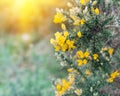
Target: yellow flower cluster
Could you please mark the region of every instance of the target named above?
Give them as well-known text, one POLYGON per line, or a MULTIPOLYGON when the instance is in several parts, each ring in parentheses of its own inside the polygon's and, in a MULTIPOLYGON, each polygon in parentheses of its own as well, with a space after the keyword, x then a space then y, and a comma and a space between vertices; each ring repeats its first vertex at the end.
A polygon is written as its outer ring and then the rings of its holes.
POLYGON ((70 17, 72 18, 74 22, 73 25, 77 26, 85 24, 86 20, 84 18, 80 19, 76 16, 72 15, 70 17))
POLYGON ((116 77, 118 77, 120 74, 120 73, 117 69, 115 72, 111 73, 110 78, 106 80, 109 82, 112 83, 116 77))
POLYGON ((85 5, 91 1, 89 0, 80 0, 80 4, 85 5))
POLYGON ((67 31, 63 33, 63 34, 59 32, 55 33, 55 39, 51 39, 50 41, 53 46, 54 46, 56 52, 57 51, 61 51, 59 50, 66 52, 64 51, 68 51, 66 50, 70 51, 75 48, 74 43, 75 42, 66 38, 70 35, 69 34, 67 31))
POLYGON ((114 49, 113 48, 109 48, 105 47, 104 49, 103 47, 101 52, 106 51, 108 52, 110 56, 112 56, 114 52, 114 49))
POLYGON ((76 55, 78 59, 77 62, 78 62, 78 66, 81 66, 87 64, 88 60, 86 59, 89 57, 90 53, 88 51, 84 52, 83 53, 80 49, 80 51, 77 51, 76 55))
MULTIPOLYGON (((69 81, 71 80, 62 79, 59 83, 55 85, 56 91, 56 96, 62 96, 66 91, 71 89, 72 87, 73 82, 74 80, 69 81)), ((71 79, 73 79, 72 76, 71 79)))
POLYGON ((73 68, 69 68, 67 71, 70 73, 78 73, 76 69, 73 68))
POLYGON ((53 22, 56 23, 61 23, 67 20, 66 16, 59 12, 57 12, 55 16, 54 15, 54 19, 53 22))
POLYGON ((96 60, 98 59, 98 54, 93 54, 93 59, 96 60))

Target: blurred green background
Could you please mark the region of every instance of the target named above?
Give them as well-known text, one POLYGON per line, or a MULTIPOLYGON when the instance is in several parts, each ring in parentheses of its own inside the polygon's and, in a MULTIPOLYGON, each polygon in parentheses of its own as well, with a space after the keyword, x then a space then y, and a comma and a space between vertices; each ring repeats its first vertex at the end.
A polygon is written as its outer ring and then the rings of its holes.
POLYGON ((59 73, 59 66, 60 66, 56 60, 53 50, 49 42, 51 35, 56 30, 54 26, 55 26, 52 22, 56 7, 64 7, 65 4, 66 6, 66 1, 64 0, 63 1, 59 0, 0 0, 0 96, 54 96, 54 87, 52 86, 53 80, 57 77, 63 77, 62 73, 63 72, 59 73), (60 2, 62 3, 57 3, 60 2))

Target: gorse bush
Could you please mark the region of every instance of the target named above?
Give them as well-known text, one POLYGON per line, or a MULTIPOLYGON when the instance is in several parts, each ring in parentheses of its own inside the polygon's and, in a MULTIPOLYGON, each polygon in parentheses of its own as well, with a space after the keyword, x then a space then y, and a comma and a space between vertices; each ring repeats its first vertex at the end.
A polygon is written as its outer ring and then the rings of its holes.
POLYGON ((109 96, 112 94, 108 92, 106 94, 103 89, 106 86, 112 85, 117 77, 119 77, 120 73, 118 69, 113 67, 114 66, 113 61, 114 63, 113 55, 115 54, 115 50, 108 43, 110 39, 114 37, 114 33, 111 29, 106 26, 112 23, 110 22, 113 20, 113 16, 106 14, 102 10, 100 6, 100 0, 73 0, 73 2, 68 3, 68 9, 65 10, 61 9, 57 9, 53 22, 57 24, 60 24, 62 30, 60 33, 59 31, 55 33, 55 37, 50 40, 51 44, 54 46, 55 52, 56 55, 61 63, 61 67, 66 70, 67 70, 68 74, 69 75, 65 78, 55 80, 55 90, 56 96, 109 96))

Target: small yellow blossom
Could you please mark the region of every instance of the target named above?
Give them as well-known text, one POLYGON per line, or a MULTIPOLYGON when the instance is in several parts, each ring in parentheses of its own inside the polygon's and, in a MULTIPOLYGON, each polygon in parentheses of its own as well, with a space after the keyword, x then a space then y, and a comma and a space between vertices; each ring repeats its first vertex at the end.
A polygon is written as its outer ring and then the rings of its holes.
POLYGON ((73 73, 78 73, 76 72, 78 71, 73 68, 70 68, 66 70, 70 73, 75 72, 73 73))
POLYGON ((62 86, 59 84, 56 85, 56 89, 57 91, 61 90, 62 86))
POLYGON ((88 60, 87 62, 87 59, 84 59, 83 62, 83 64, 87 64, 88 60))
POLYGON ((100 13, 100 10, 97 8, 94 9, 92 6, 91 11, 97 15, 101 14, 100 13))
POLYGON ((96 60, 98 59, 98 54, 93 54, 93 59, 96 60))
POLYGON ((112 83, 114 81, 113 78, 109 78, 108 80, 107 78, 107 82, 112 83))
POLYGON ((78 33, 77 31, 77 35, 80 39, 82 37, 82 33, 79 31, 78 33))
POLYGON ((87 58, 88 58, 90 54, 87 50, 84 54, 84 57, 87 58))
POLYGON ((82 94, 82 89, 77 89, 73 92, 77 93, 75 94, 79 96, 82 94))
POLYGON ((81 60, 77 60, 78 64, 78 66, 82 66, 83 65, 83 61, 81 60))
POLYGON ((96 5, 97 3, 97 1, 93 1, 92 5, 96 5))
POLYGON ((71 82, 65 79, 62 79, 60 82, 55 85, 56 91, 56 95, 58 96, 62 96, 65 92, 71 88, 71 82))
POLYGON ((74 68, 70 68, 66 70, 70 73, 73 72, 74 68))
POLYGON ((115 80, 114 79, 120 75, 120 73, 117 69, 116 71, 110 74, 110 78, 107 79, 108 82, 111 83, 115 80))
POLYGON ((76 54, 78 58, 84 58, 84 53, 80 50, 79 52, 78 50, 76 54))
POLYGON ((63 22, 61 25, 61 28, 65 31, 66 30, 66 26, 63 22))
POLYGON ((99 15, 100 14, 100 10, 97 8, 94 10, 96 15, 99 15))
POLYGON ((58 12, 57 12, 55 16, 54 15, 54 19, 53 22, 56 23, 61 23, 67 20, 66 15, 65 17, 62 13, 58 12))
POLYGON ((102 51, 107 51, 108 49, 109 48, 106 47, 102 48, 102 51))
POLYGON ((85 19, 81 19, 80 22, 81 25, 85 24, 86 20, 85 22, 85 19))
POLYGON ((111 73, 110 77, 111 75, 111 79, 112 77, 113 79, 120 75, 119 71, 117 69, 115 72, 111 73))
POLYGON ((60 50, 60 46, 54 46, 55 50, 55 51, 59 51, 60 50))
POLYGON ((75 20, 73 24, 73 25, 78 26, 80 25, 80 20, 75 20))
POLYGON ((65 52, 67 49, 67 44, 63 44, 61 47, 63 52, 65 52))
POLYGON ((68 49, 70 52, 70 50, 75 48, 74 43, 74 41, 67 40, 66 43, 68 45, 68 49))
POLYGON ((90 70, 86 69, 85 72, 85 74, 89 76, 91 74, 90 70))
POLYGON ((91 1, 89 0, 80 0, 80 4, 85 5, 91 1))
POLYGON ((70 34, 66 31, 64 33, 65 38, 66 37, 70 34))
POLYGON ((109 55, 111 56, 113 54, 114 50, 115 49, 111 48, 108 50, 109 55))
POLYGON ((85 24, 86 20, 84 19, 85 18, 81 19, 76 16, 72 15, 70 17, 72 18, 74 22, 73 25, 77 26, 85 24))

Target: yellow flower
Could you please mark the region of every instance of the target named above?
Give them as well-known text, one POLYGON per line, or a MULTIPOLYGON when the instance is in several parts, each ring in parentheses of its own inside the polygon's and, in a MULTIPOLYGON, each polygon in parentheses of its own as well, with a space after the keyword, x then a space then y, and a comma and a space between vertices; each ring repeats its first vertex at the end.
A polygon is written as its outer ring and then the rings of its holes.
POLYGON ((66 80, 67 79, 62 79, 59 83, 55 85, 56 91, 56 95, 58 96, 62 96, 65 92, 71 88, 71 82, 66 80))
POLYGON ((92 5, 96 5, 97 3, 97 1, 93 1, 92 5))
POLYGON ((82 89, 77 89, 73 92, 77 93, 75 94, 79 96, 82 94, 82 89))
POLYGON ((89 0, 80 0, 80 4, 85 5, 89 2, 91 1, 89 0))
POLYGON ((70 34, 66 31, 64 33, 65 38, 66 37, 70 34))
POLYGON ((87 58, 88 58, 90 53, 87 51, 84 53, 84 57, 87 58))
POLYGON ((58 32, 56 32, 55 35, 56 39, 57 39, 62 36, 62 33, 58 32))
POLYGON ((107 51, 108 49, 109 48, 106 47, 102 48, 102 51, 107 51))
POLYGON ((112 83, 114 81, 113 78, 109 78, 108 80, 107 78, 107 82, 112 83))
POLYGON ((64 33, 56 32, 55 35, 55 39, 51 39, 50 41, 53 46, 54 46, 55 50, 56 51, 60 51, 60 50, 64 52, 68 50, 69 51, 70 51, 75 48, 74 43, 74 41, 67 39, 67 37, 69 34, 66 30, 64 33))
POLYGON ((85 22, 85 19, 83 19, 79 20, 81 19, 73 15, 69 16, 72 18, 74 22, 73 25, 78 26, 81 24, 81 25, 85 24, 86 20, 85 22))
POLYGON ((85 19, 81 19, 80 22, 81 25, 85 24, 86 20, 85 22, 85 19))
POLYGON ((111 73, 110 77, 111 75, 111 78, 115 79, 116 77, 120 75, 119 71, 117 69, 115 72, 111 73))
POLYGON ((66 16, 65 16, 61 13, 57 12, 55 16, 54 15, 54 19, 53 22, 56 23, 61 23, 67 20, 66 16))
POLYGON ((78 26, 80 25, 80 20, 75 20, 73 24, 73 25, 78 26))
POLYGON ((84 59, 83 62, 83 64, 87 64, 88 60, 87 62, 87 59, 84 59))
POLYGON ((100 13, 100 11, 97 7, 94 11, 96 15, 99 15, 100 13))
POLYGON ((68 45, 68 49, 70 52, 70 50, 75 48, 74 43, 74 41, 67 40, 66 43, 68 45))
POLYGON ((66 28, 66 27, 64 23, 63 24, 62 22, 61 27, 65 32, 66 28))
POLYGON ((68 48, 66 44, 64 44, 60 47, 62 47, 62 51, 65 52, 67 49, 68 48))
POLYGON ((83 61, 81 60, 77 60, 78 64, 78 66, 82 66, 83 65, 83 61))
POLYGON ((91 11, 97 15, 101 14, 100 13, 100 10, 98 8, 94 9, 92 6, 91 11))
POLYGON ((82 33, 80 32, 81 31, 77 32, 77 35, 79 38, 82 37, 82 33))
POLYGON ((77 52, 76 55, 80 58, 84 58, 84 54, 81 50, 77 52))
POLYGON ((93 54, 93 59, 96 60, 98 59, 98 54, 93 54))
POLYGON ((107 79, 108 82, 112 83, 116 77, 118 77, 120 74, 118 70, 116 70, 116 71, 110 74, 110 78, 107 79))
POLYGON ((85 72, 85 74, 89 76, 91 74, 90 70, 86 69, 85 72))
POLYGON ((63 46, 65 42, 66 38, 67 37, 61 36, 58 38, 56 38, 56 42, 57 42, 59 46, 63 46))
POLYGON ((62 86, 59 84, 56 85, 56 89, 57 91, 61 90, 62 86))
POLYGON ((59 51, 60 50, 60 46, 54 46, 55 50, 55 51, 59 51))
POLYGON ((111 56, 113 54, 114 50, 115 49, 111 48, 108 50, 109 55, 111 56))

